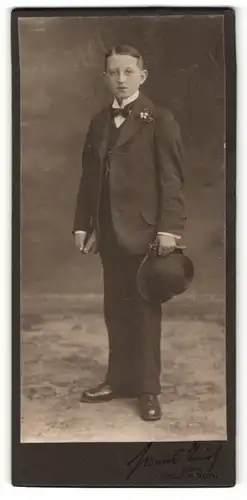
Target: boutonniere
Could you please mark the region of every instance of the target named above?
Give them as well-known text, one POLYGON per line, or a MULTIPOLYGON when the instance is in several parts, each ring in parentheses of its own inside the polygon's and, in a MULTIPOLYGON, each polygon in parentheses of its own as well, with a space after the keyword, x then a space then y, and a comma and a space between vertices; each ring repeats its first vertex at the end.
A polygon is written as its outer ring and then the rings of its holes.
POLYGON ((152 110, 149 108, 144 108, 144 110, 140 113, 140 117, 141 121, 149 123, 150 122, 154 121, 154 119, 152 115, 152 110))

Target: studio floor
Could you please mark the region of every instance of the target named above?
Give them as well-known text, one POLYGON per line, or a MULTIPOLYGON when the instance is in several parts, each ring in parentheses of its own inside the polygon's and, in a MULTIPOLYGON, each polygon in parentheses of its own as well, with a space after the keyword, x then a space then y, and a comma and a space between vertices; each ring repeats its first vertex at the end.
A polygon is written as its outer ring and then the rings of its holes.
POLYGON ((21 383, 22 387, 21 408, 21 440, 25 442, 146 441, 226 440, 225 343, 224 309, 222 300, 207 296, 195 301, 193 297, 176 298, 164 307, 162 329, 162 392, 160 399, 163 415, 161 420, 153 423, 140 421, 136 399, 117 399, 107 403, 89 404, 79 402, 82 390, 104 380, 107 360, 107 339, 102 312, 102 297, 93 295, 85 297, 74 296, 24 295, 22 301, 21 360, 21 383))

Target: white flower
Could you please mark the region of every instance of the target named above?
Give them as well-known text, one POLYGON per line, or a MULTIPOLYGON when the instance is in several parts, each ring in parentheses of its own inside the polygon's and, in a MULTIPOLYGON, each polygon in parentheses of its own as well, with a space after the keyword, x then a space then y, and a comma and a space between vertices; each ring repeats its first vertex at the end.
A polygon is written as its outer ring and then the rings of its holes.
POLYGON ((146 108, 140 113, 140 117, 142 121, 149 122, 153 121, 152 112, 152 110, 148 108, 146 108))

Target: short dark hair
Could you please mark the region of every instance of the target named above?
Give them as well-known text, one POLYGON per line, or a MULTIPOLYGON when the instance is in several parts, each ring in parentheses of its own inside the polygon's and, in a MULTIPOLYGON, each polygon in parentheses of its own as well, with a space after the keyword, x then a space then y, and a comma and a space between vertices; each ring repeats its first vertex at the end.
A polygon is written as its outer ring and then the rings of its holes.
POLYGON ((143 58, 139 51, 135 48, 129 45, 117 45, 106 52, 105 57, 105 70, 107 70, 107 59, 111 56, 116 54, 129 55, 137 59, 137 63, 140 68, 143 69, 144 67, 144 63, 143 58))

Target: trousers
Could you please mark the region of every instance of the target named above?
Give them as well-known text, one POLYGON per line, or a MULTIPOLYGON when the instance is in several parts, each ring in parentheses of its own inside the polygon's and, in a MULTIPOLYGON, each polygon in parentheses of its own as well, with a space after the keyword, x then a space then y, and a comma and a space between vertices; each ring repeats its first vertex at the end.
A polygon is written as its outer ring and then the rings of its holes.
POLYGON ((103 267, 104 287, 104 317, 108 335, 109 351, 108 366, 106 381, 115 390, 133 391, 139 394, 145 393, 160 394, 160 375, 161 365, 160 352, 161 330, 161 304, 150 303, 141 297, 137 290, 136 274, 145 255, 134 255, 129 253, 118 244, 112 227, 108 220, 107 230, 101 230, 100 255, 103 267))

